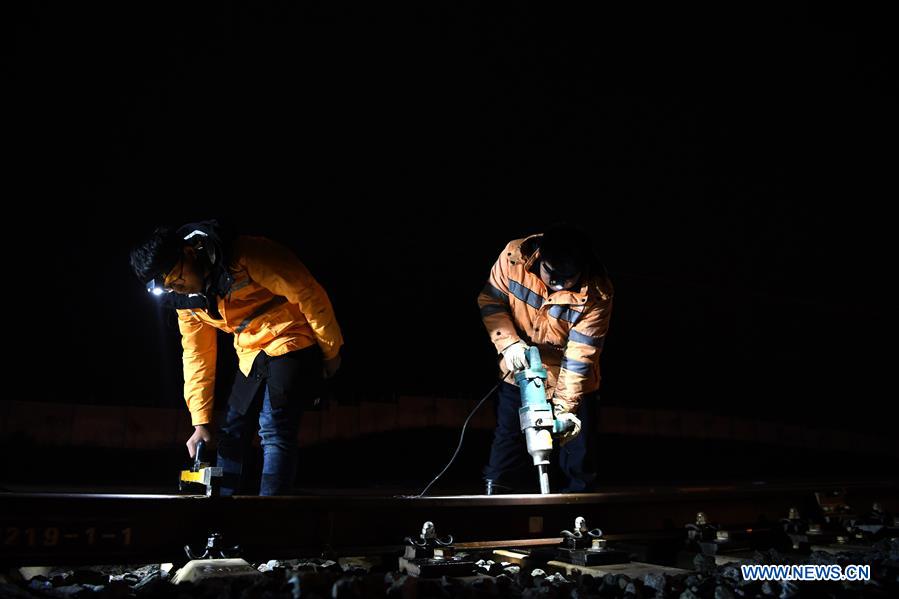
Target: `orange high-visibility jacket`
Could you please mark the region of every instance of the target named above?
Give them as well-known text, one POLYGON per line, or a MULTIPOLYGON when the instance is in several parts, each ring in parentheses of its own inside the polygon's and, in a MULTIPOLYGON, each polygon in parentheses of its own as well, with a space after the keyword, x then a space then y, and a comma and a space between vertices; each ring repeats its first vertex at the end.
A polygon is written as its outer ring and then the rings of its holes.
POLYGON ((262 351, 273 357, 319 344, 325 360, 336 357, 343 343, 342 335, 327 294, 306 268, 290 250, 266 238, 242 236, 235 240, 230 268, 234 280, 227 298, 218 298, 218 309, 222 319, 213 318, 206 310, 198 309, 177 310, 183 350, 184 394, 194 425, 210 423, 213 409, 216 363, 216 329, 233 334, 240 370, 247 377, 258 353, 262 351))
MULTIPOLYGON (((539 263, 538 235, 510 242, 500 255, 493 267, 487 284, 480 294, 478 300, 483 321, 498 353, 519 340, 538 347, 548 374, 547 397, 569 411, 575 411, 583 395, 596 391, 600 381, 599 358, 608 328, 612 305, 613 288, 605 273, 591 273, 578 289, 550 293, 535 270, 539 263)), ((502 359, 500 366, 504 376, 509 373, 502 359)), ((505 381, 515 384, 510 375, 505 381)))

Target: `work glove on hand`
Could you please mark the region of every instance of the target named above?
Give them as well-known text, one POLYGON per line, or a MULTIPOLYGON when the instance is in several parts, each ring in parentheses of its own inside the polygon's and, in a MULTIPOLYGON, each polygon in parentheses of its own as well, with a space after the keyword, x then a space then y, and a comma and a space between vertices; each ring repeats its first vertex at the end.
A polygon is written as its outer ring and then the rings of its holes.
POLYGON ((527 355, 527 345, 522 341, 518 341, 503 350, 502 354, 504 358, 507 369, 513 372, 523 370, 529 367, 527 355))
POLYGON ((563 422, 568 422, 572 423, 572 427, 562 434, 559 440, 561 445, 564 445, 575 438, 581 432, 581 422, 578 417, 570 412, 562 405, 553 405, 554 418, 563 422))

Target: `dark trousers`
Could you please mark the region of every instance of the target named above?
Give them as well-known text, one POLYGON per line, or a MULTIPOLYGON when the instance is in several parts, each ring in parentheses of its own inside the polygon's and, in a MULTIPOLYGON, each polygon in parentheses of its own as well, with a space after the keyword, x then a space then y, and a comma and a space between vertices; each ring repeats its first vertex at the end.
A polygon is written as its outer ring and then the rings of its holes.
MULTIPOLYGON (((526 487, 532 486, 537 487, 537 474, 527 450, 524 436, 521 432, 518 411, 521 406, 520 389, 515 385, 503 382, 500 386, 496 402, 496 413, 497 423, 488 463, 484 470, 484 478, 512 487, 521 480, 526 487), (530 483, 527 482, 527 469, 530 469, 530 483)), ((559 492, 583 492, 591 489, 595 480, 595 423, 597 398, 595 393, 582 398, 576 414, 581 421, 582 427, 579 435, 563 446, 554 441, 553 459, 565 480, 559 492)))
POLYGON ((296 402, 273 408, 268 385, 265 385, 262 392, 256 397, 247 411, 242 414, 230 405, 225 422, 221 429, 218 446, 218 465, 223 468, 221 495, 233 495, 239 491, 243 483, 243 464, 249 452, 252 441, 256 433, 255 425, 258 416, 259 432, 263 454, 263 466, 259 494, 264 496, 289 494, 296 476, 298 452, 298 433, 302 409, 296 402))
POLYGON ((248 377, 237 372, 225 422, 221 428, 218 439, 218 465, 223 468, 221 495, 232 495, 240 492, 243 485, 244 464, 256 434, 257 421, 263 456, 263 464, 259 495, 280 495, 289 494, 295 480, 298 460, 298 433, 303 410, 313 405, 320 396, 322 384, 322 359, 320 350, 315 346, 276 357, 270 357, 260 352, 248 377))

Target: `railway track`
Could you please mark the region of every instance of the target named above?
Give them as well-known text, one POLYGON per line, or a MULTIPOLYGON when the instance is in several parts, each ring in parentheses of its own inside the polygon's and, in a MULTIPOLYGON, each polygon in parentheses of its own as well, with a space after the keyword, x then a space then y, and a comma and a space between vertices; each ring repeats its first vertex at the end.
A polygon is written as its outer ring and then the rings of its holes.
POLYGON ((404 537, 419 531, 424 521, 436 522, 442 532, 451 533, 458 542, 495 543, 497 547, 508 546, 508 540, 521 541, 523 547, 531 540, 555 538, 580 515, 610 538, 627 539, 679 537, 700 510, 730 528, 761 531, 779 522, 793 506, 810 515, 818 508, 816 494, 842 494, 852 506, 863 512, 876 501, 893 514, 899 512, 899 482, 890 480, 779 483, 746 483, 682 486, 633 487, 588 494, 411 497, 389 496, 305 495, 282 497, 212 497, 138 494, 44 493, 0 493, 0 528, 3 534, 0 562, 5 565, 100 564, 168 562, 182 558, 185 545, 202 546, 211 533, 221 534, 227 544, 239 545, 248 560, 321 555, 363 555, 377 548, 401 547, 404 537))

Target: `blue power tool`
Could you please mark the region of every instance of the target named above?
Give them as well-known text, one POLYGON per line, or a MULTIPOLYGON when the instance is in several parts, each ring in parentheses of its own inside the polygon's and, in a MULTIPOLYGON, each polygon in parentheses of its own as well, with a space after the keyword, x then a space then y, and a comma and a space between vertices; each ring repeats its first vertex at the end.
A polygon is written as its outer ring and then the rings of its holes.
POLYGON ((529 368, 515 372, 514 378, 519 387, 521 395, 521 406, 519 413, 521 429, 525 436, 527 449, 537 467, 541 494, 550 494, 548 466, 553 446, 553 436, 567 432, 574 425, 569 421, 555 420, 552 405, 547 401, 545 385, 547 374, 541 360, 538 348, 530 345, 527 350, 529 368))

